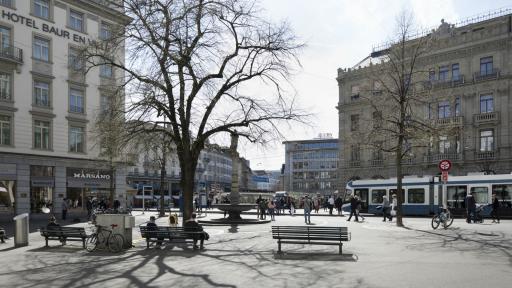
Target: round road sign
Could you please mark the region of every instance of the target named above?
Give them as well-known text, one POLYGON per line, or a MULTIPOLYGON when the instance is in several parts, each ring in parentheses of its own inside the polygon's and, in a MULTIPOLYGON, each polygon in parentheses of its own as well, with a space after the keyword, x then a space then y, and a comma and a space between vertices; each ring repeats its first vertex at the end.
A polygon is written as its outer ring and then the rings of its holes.
POLYGON ((442 171, 449 171, 452 165, 450 161, 448 160, 441 160, 438 165, 439 169, 442 171))

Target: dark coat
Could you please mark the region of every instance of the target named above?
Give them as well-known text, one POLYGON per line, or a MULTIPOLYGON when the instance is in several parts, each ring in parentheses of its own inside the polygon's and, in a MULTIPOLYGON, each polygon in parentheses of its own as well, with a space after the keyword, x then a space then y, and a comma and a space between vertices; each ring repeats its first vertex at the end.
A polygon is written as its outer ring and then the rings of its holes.
POLYGON ((500 204, 498 198, 496 197, 493 201, 492 206, 494 210, 497 210, 499 208, 500 204))
POLYGON ((351 209, 356 210, 359 203, 359 202, 356 198, 352 198, 350 201, 351 207, 351 209))

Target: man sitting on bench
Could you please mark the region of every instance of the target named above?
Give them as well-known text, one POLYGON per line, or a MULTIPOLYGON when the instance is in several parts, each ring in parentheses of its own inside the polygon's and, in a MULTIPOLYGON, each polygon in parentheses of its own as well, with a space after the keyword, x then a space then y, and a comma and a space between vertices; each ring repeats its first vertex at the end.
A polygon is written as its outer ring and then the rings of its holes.
MULTIPOLYGON (((158 231, 158 227, 156 223, 155 224, 156 219, 155 216, 151 216, 150 219, 150 220, 146 225, 149 231, 154 231, 158 231)), ((157 240, 156 248, 160 248, 163 240, 165 239, 162 237, 157 237, 158 242, 157 240)), ((154 235, 149 234, 152 236, 154 235)), ((148 232, 150 233, 152 232, 148 232)))
POLYGON ((197 222, 196 221, 196 214, 192 212, 191 218, 185 222, 183 226, 185 229, 185 231, 194 232, 203 232, 201 233, 195 234, 193 235, 194 245, 194 249, 199 249, 203 250, 204 248, 204 240, 208 240, 210 238, 209 237, 208 233, 204 232, 202 226, 197 222), (200 247, 197 246, 197 241, 200 240, 200 247))
MULTIPOLYGON (((48 231, 54 230, 59 231, 61 226, 56 222, 56 218, 53 216, 51 216, 49 220, 49 222, 46 227, 48 231)), ((64 246, 66 243, 66 237, 60 237, 60 241, 64 246)))

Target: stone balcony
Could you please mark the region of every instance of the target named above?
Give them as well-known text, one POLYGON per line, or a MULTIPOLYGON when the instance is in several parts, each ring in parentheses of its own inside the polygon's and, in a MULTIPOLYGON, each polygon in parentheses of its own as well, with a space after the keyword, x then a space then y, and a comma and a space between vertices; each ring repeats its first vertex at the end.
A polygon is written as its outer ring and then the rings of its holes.
POLYGON ((476 152, 475 153, 475 160, 481 160, 479 161, 486 160, 493 160, 497 159, 498 155, 498 152, 496 151, 478 151, 476 152))
POLYGON ((349 167, 354 168, 361 167, 361 161, 359 160, 352 160, 348 162, 349 166, 349 167))
POLYGON ((424 157, 424 162, 427 163, 438 163, 439 161, 447 159, 453 162, 462 161, 463 159, 463 154, 461 153, 431 153, 429 154, 425 154, 424 157))
POLYGON ((449 117, 437 119, 433 120, 435 125, 438 126, 444 127, 449 126, 463 126, 464 122, 463 116, 456 116, 454 117, 449 117))
POLYGON ((368 166, 371 167, 380 167, 384 166, 384 160, 382 159, 371 159, 373 160, 368 160, 368 166))
POLYGON ((499 121, 499 112, 495 111, 493 112, 484 113, 476 114, 474 116, 474 123, 477 125, 491 123, 498 123, 499 121))

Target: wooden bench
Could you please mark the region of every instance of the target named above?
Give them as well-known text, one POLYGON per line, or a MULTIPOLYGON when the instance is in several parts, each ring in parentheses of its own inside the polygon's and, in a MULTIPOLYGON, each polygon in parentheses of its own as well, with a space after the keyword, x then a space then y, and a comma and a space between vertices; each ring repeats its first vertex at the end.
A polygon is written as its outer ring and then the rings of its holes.
POLYGON ((161 241, 176 242, 176 240, 182 240, 181 243, 185 243, 192 242, 195 238, 200 239, 200 237, 204 237, 204 231, 194 231, 188 230, 191 228, 178 227, 160 226, 148 228, 147 226, 139 226, 142 238, 145 238, 147 243, 147 248, 149 248, 151 242, 157 242, 161 241), (190 239, 192 241, 186 241, 190 239), (158 230, 153 230, 156 228, 158 230))
POLYGON ((85 249, 85 244, 87 237, 86 233, 84 228, 80 227, 49 227, 51 228, 44 227, 40 227, 40 232, 41 236, 45 237, 46 247, 48 247, 48 240, 57 240, 61 241, 64 246, 67 241, 81 241, 84 249, 85 249))
POLYGON ((282 253, 281 248, 281 243, 292 244, 328 245, 339 245, 339 254, 342 255, 342 241, 350 241, 351 237, 347 227, 327 227, 305 226, 272 226, 272 233, 273 239, 278 239, 278 253, 282 253))

